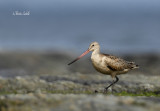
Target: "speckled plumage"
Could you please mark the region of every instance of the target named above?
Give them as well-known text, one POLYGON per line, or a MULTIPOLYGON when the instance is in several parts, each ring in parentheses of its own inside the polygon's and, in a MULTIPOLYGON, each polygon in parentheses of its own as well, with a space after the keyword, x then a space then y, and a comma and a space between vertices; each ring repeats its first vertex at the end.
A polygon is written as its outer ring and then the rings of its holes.
POLYGON ((91 57, 92 63, 95 69, 99 72, 100 72, 104 74, 110 75, 114 78, 115 76, 120 74, 124 74, 133 69, 138 68, 138 66, 133 63, 135 62, 129 62, 115 56, 114 56, 107 54, 100 53, 100 47, 98 43, 97 42, 93 42, 93 44, 92 42, 89 49, 93 49, 91 50, 93 51, 91 57), (93 46, 94 44, 94 48, 93 46))
MULTIPOLYGON (((92 51, 92 53, 91 57, 92 63, 95 69, 99 72, 104 74, 111 75, 111 76, 113 80, 113 81, 110 85, 105 88, 105 90, 106 92, 108 88, 112 86, 116 83, 118 82, 119 78, 116 76, 120 74, 124 74, 133 69, 139 68, 138 67, 138 65, 135 65, 134 62, 132 62, 126 61, 122 59, 115 56, 114 56, 107 54, 100 53, 100 47, 98 43, 99 42, 92 42, 89 47, 87 51, 86 51, 81 55, 77 58, 68 64, 69 65, 75 62, 85 55, 91 51, 92 51), (114 78, 116 78, 115 82, 114 79, 114 78)), ((96 89, 95 92, 98 92, 96 89)))

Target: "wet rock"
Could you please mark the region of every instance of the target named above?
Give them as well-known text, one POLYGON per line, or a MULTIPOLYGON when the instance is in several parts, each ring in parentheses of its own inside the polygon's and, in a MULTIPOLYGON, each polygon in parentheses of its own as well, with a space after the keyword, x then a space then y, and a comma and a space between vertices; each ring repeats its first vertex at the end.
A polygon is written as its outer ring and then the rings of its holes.
MULTIPOLYGON (((111 78, 109 76, 97 74, 92 75, 88 74, 89 75, 81 74, 70 74, 66 75, 62 75, 52 76, 48 75, 38 76, 18 76, 14 78, 5 78, 1 77, 0 80, 0 91, 3 92, 12 92, 24 94, 27 93, 34 92, 38 93, 43 92, 43 93, 59 91, 68 92, 79 92, 79 93, 87 91, 90 92, 90 93, 96 91, 94 90, 99 90, 102 92, 106 86, 107 87, 111 82, 111 78), (83 80, 82 78, 83 76, 83 80)), ((144 92, 152 92, 159 91, 160 87, 160 86, 157 85, 160 84, 159 80, 159 76, 154 77, 156 76, 132 75, 122 75, 118 78, 120 78, 119 82, 113 86, 113 88, 114 92, 118 93, 123 92, 137 93, 144 92)), ((108 92, 112 92, 112 90, 108 90, 108 92)))
POLYGON ((151 98, 145 97, 125 97, 123 96, 119 97, 111 95, 100 95, 102 94, 94 95, 89 95, 81 94, 77 95, 73 94, 69 94, 65 95, 61 94, 26 94, 24 95, 20 94, 16 94, 18 95, 13 95, 1 96, 0 99, 1 104, 4 103, 0 107, 2 109, 5 111, 6 111, 9 109, 13 111, 20 110, 26 111, 30 111, 35 108, 38 110, 43 111, 41 110, 48 111, 59 110, 72 111, 70 110, 77 111, 96 111, 100 110, 103 111, 107 110, 114 111, 116 110, 121 111, 129 111, 127 110, 134 111, 149 111, 158 110, 156 109, 160 108, 159 103, 160 99, 159 98, 149 97, 151 98), (155 100, 157 101, 152 101, 155 100), (31 107, 26 107, 29 106, 31 107))
POLYGON ((140 86, 140 90, 144 91, 148 92, 146 91, 151 92, 153 92, 155 90, 155 86, 151 84, 146 83, 144 84, 140 84, 139 88, 140 86))
POLYGON ((159 109, 160 107, 159 105, 160 99, 155 97, 149 97, 141 96, 137 97, 131 96, 130 97, 126 96, 115 96, 116 94, 120 94, 124 92, 127 93, 136 94, 141 93, 139 94, 148 93, 159 94, 160 84, 159 80, 160 76, 133 75, 123 75, 119 76, 119 82, 113 86, 113 90, 111 87, 104 95, 104 88, 110 84, 112 80, 110 76, 99 74, 94 74, 68 73, 70 74, 52 75, 28 76, 17 76, 12 78, 0 77, 0 110, 5 111, 11 111, 9 110, 15 111, 20 110, 27 111, 31 111, 34 109, 40 111, 54 111, 59 110, 72 111, 70 110, 77 111, 96 111, 100 110, 105 111, 105 110, 114 111, 116 110, 121 111, 151 111, 159 109), (96 89, 99 93, 94 93, 96 89))

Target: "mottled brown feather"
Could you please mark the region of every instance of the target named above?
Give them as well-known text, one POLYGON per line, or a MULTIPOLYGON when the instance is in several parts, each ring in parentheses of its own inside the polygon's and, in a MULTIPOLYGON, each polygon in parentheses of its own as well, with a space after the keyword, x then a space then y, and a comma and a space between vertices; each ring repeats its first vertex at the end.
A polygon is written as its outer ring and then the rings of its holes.
POLYGON ((107 57, 106 61, 105 61, 108 68, 114 71, 122 71, 126 69, 131 69, 135 67, 135 64, 133 62, 129 62, 115 56, 114 56, 107 54, 102 54, 105 55, 107 57))

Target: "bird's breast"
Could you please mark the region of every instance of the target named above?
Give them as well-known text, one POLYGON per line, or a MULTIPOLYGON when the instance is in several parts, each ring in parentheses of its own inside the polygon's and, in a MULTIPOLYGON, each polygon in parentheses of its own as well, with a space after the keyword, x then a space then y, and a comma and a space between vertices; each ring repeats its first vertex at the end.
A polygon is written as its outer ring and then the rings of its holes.
POLYGON ((98 55, 92 55, 91 57, 92 63, 94 67, 97 71, 102 73, 105 74, 111 74, 111 71, 107 66, 105 62, 105 57, 101 56, 97 54, 98 55))

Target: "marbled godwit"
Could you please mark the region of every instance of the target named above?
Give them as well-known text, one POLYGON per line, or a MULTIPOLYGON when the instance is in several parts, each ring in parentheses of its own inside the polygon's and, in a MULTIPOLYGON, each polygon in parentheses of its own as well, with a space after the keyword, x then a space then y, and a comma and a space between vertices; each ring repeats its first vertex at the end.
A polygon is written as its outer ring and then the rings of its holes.
POLYGON ((124 74, 133 69, 139 68, 138 67, 138 65, 135 65, 134 62, 132 62, 126 61, 120 58, 107 54, 100 53, 100 47, 98 43, 99 42, 92 42, 87 50, 88 51, 86 51, 81 55, 77 58, 68 64, 69 65, 75 62, 85 55, 91 51, 92 51, 92 53, 91 57, 92 63, 95 69, 99 72, 103 74, 110 75, 111 75, 113 81, 110 85, 105 88, 105 91, 107 91, 107 89, 119 81, 119 77, 118 79, 117 75, 124 74), (116 79, 114 82, 115 77, 116 79))

